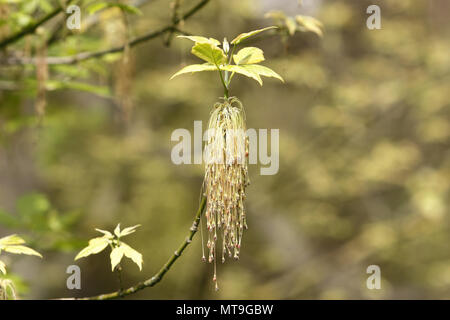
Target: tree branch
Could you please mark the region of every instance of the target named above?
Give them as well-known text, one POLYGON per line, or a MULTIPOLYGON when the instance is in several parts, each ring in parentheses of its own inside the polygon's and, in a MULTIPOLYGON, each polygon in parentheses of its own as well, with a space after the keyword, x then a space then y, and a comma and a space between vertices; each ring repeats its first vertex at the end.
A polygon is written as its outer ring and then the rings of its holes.
POLYGON ((198 229, 200 220, 206 204, 206 197, 202 196, 200 204, 189 233, 185 240, 169 259, 154 276, 127 289, 123 290, 116 291, 111 293, 103 294, 96 296, 89 297, 83 298, 69 298, 63 300, 106 300, 119 298, 133 294, 148 287, 152 287, 162 280, 165 274, 169 271, 171 267, 175 262, 181 255, 188 245, 191 243, 194 236, 198 229))
POLYGON ((26 27, 20 31, 8 37, 0 42, 0 49, 2 49, 11 44, 17 41, 26 35, 31 33, 33 32, 40 26, 61 12, 64 9, 61 7, 57 7, 52 11, 33 24, 30 25, 26 27))
MULTIPOLYGON (((175 18, 171 24, 160 29, 135 38, 127 44, 132 47, 148 40, 156 38, 168 32, 177 32, 178 30, 176 27, 180 22, 189 18, 193 15, 209 2, 211 0, 201 0, 200 2, 179 18, 175 18)), ((72 64, 93 58, 97 58, 112 53, 120 52, 125 49, 126 45, 116 47, 94 52, 83 52, 75 55, 62 57, 46 57, 46 63, 50 65, 61 64, 72 64)), ((25 58, 9 57, 1 61, 9 65, 36 64, 37 60, 36 58, 25 58)))

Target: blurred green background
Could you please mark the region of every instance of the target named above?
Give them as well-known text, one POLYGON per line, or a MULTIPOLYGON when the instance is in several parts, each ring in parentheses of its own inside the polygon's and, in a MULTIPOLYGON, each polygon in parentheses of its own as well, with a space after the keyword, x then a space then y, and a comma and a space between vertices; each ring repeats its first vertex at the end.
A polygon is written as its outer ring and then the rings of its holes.
MULTIPOLYGON (((266 64, 285 78, 285 84, 272 79, 265 80, 263 89, 251 79, 235 77, 230 94, 238 96, 246 108, 248 128, 280 129, 280 169, 277 175, 260 176, 259 165, 251 165, 247 204, 249 230, 244 235, 240 260, 218 265, 219 292, 213 291, 212 265, 201 262, 200 233, 160 283, 128 298, 136 299, 450 299, 450 200, 450 110, 449 106, 450 54, 450 3, 444 0, 360 1, 341 0, 305 1, 285 0, 213 0, 178 27, 185 32, 221 39, 274 24, 263 15, 272 10, 282 10, 288 18, 299 14, 317 17, 324 25, 324 38, 308 31, 287 35, 284 28, 251 41, 265 51, 266 64), (381 269, 381 290, 366 289, 366 267, 377 264, 381 269), (380 5, 382 30, 369 30, 366 26, 368 5, 380 5)), ((126 242, 145 256, 142 273, 129 261, 124 261, 124 282, 127 287, 156 273, 187 235, 198 204, 199 191, 203 177, 203 165, 174 165, 171 161, 171 132, 179 127, 193 131, 193 120, 206 121, 222 90, 216 73, 188 75, 169 81, 169 77, 184 65, 200 61, 189 53, 191 42, 174 37, 168 47, 166 35, 131 48, 126 65, 120 53, 71 65, 48 65, 48 76, 41 77, 47 66, 0 64, 0 237, 15 233, 25 236, 29 245, 42 253, 45 259, 1 254, 23 299, 96 295, 118 289, 118 280, 110 270, 108 251, 74 262, 73 257, 95 235, 94 227, 111 230, 120 222, 124 226, 143 224, 126 242), (82 290, 66 290, 66 268, 75 263, 82 269, 82 290)), ((143 15, 128 14, 125 21, 116 7, 89 15, 88 5, 96 1, 81 1, 82 23, 91 22, 82 32, 64 29, 64 15, 57 16, 30 35, 4 49, 3 56, 22 52, 24 57, 61 56, 119 46, 127 39, 171 23, 174 1, 135 1, 143 15)), ((51 11, 56 4, 50 0, 0 1, 0 40, 51 11)), ((199 1, 181 0, 179 12, 185 12, 199 1)))

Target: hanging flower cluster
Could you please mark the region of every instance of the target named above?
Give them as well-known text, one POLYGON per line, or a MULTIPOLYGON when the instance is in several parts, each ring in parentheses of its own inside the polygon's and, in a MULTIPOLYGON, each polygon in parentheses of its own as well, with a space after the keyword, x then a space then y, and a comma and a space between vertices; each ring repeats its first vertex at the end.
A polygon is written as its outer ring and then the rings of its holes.
POLYGON ((224 99, 223 103, 216 103, 210 117, 207 134, 207 144, 205 148, 206 167, 203 188, 207 200, 206 207, 206 215, 208 235, 207 246, 209 250, 208 262, 214 262, 214 279, 217 289, 216 263, 218 252, 218 232, 222 239, 221 259, 224 263, 226 254, 238 260, 243 232, 247 227, 244 203, 245 197, 245 188, 249 185, 248 172, 248 140, 246 136, 245 113, 242 104, 236 97, 224 99))

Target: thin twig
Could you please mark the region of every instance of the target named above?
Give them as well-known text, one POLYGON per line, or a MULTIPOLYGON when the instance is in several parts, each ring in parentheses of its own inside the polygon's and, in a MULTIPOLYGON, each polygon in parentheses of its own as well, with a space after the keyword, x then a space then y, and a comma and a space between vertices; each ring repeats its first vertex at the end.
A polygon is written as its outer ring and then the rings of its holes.
POLYGON ((101 295, 83 298, 75 298, 63 299, 66 300, 106 300, 119 298, 133 294, 148 287, 152 287, 162 280, 165 274, 169 271, 171 267, 174 263, 181 255, 186 248, 192 241, 193 238, 199 227, 200 220, 206 204, 206 197, 203 196, 201 200, 200 204, 189 233, 185 240, 169 259, 154 276, 127 289, 121 290, 106 294, 101 294, 101 295))
MULTIPOLYGON (((209 2, 211 0, 202 0, 186 13, 179 18, 174 19, 173 23, 160 29, 135 38, 129 42, 128 46, 132 47, 148 40, 156 38, 168 32, 177 32, 178 30, 176 27, 179 22, 187 19, 193 15, 209 2)), ((116 47, 94 52, 83 52, 75 55, 62 57, 47 57, 46 60, 47 64, 51 65, 60 64, 72 64, 89 59, 103 56, 107 54, 120 52, 124 50, 126 45, 116 47)), ((36 58, 28 58, 8 57, 1 61, 0 62, 9 65, 36 64, 36 58)))

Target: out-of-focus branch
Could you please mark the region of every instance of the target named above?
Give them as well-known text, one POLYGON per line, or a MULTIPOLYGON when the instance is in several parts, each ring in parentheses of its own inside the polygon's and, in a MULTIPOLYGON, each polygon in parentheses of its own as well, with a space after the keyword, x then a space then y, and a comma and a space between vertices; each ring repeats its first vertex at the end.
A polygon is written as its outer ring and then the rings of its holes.
MULTIPOLYGON (((62 57, 46 57, 46 63, 51 65, 60 64, 73 64, 82 61, 103 56, 107 54, 120 52, 124 50, 127 45, 131 47, 146 41, 156 38, 169 32, 178 32, 177 26, 180 22, 188 19, 206 5, 211 0, 201 0, 200 2, 180 17, 175 19, 171 24, 160 29, 132 39, 128 44, 108 49, 92 52, 83 52, 75 55, 62 57)), ((12 65, 31 64, 36 64, 36 58, 8 57, 0 61, 0 64, 12 65)))
POLYGON ((64 300, 106 300, 119 298, 133 294, 148 287, 152 287, 162 280, 165 274, 169 271, 171 267, 175 262, 181 255, 186 248, 192 241, 193 238, 199 227, 200 220, 206 204, 206 197, 203 196, 200 202, 200 204, 189 233, 185 240, 169 259, 154 276, 127 289, 123 290, 116 291, 111 293, 103 294, 96 296, 89 297, 83 298, 70 298, 64 300))
MULTIPOLYGON (((65 20, 63 18, 55 27, 52 34, 49 38, 47 42, 48 47, 64 38, 66 38, 76 33, 68 33, 64 34, 63 30, 68 31, 64 27, 65 20)), ((84 18, 83 22, 82 29, 87 29, 97 24, 100 20, 100 15, 103 11, 108 9, 103 9, 85 18, 84 18)), ((143 6, 149 2, 154 0, 135 0, 131 5, 138 8, 143 6)))
POLYGON ((57 7, 39 20, 32 24, 26 27, 20 31, 12 35, 1 41, 0 42, 0 49, 2 49, 13 43, 17 41, 26 35, 32 33, 40 26, 64 10, 63 9, 62 7, 57 7))

